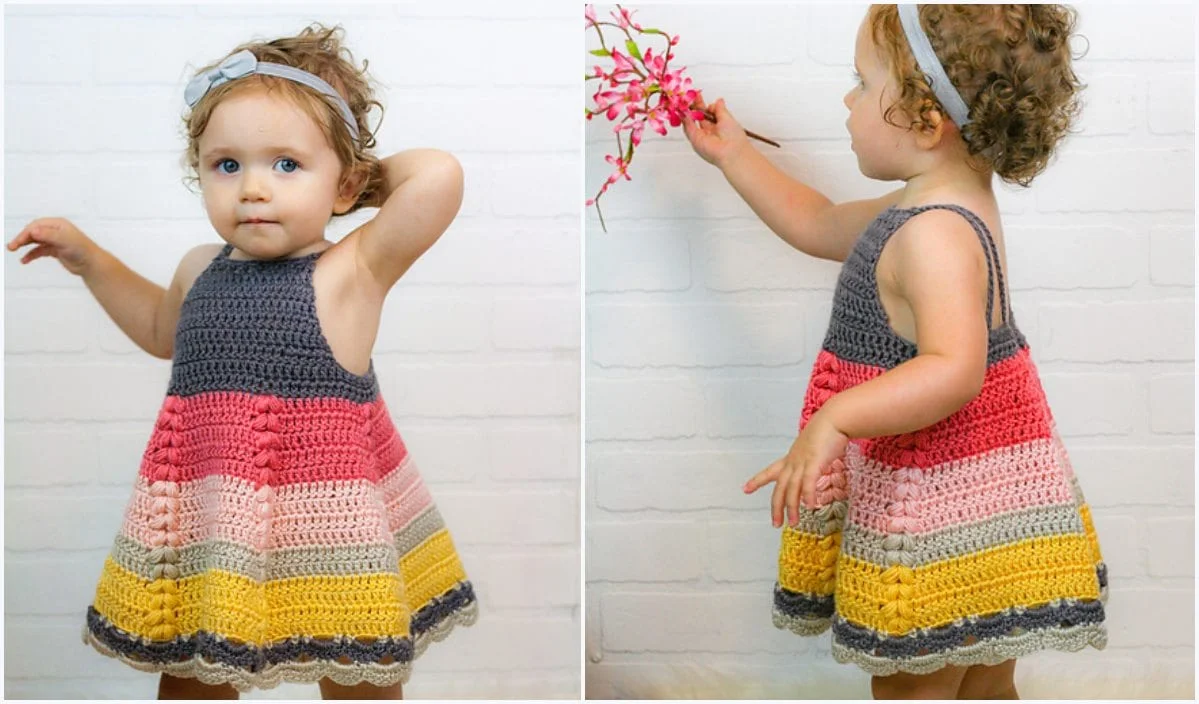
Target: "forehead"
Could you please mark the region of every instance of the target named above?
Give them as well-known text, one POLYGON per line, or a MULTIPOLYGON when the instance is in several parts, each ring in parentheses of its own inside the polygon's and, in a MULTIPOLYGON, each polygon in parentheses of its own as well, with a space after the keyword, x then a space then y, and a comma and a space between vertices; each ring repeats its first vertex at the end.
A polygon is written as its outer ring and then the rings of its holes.
POLYGON ((313 151, 329 145, 320 126, 304 109, 288 98, 262 89, 252 89, 227 95, 213 110, 204 131, 199 138, 201 149, 220 146, 252 149, 258 146, 286 146, 313 151))

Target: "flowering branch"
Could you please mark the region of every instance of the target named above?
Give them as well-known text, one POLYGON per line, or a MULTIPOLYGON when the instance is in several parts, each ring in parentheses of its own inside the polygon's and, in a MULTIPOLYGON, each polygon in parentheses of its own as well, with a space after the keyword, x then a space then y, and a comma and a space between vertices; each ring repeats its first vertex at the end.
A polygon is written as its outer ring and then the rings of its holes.
MULTIPOLYGON (((586 120, 602 113, 608 120, 617 122, 613 129, 618 145, 616 155, 606 155, 605 160, 616 168, 606 180, 595 197, 586 201, 586 206, 595 205, 602 227, 606 231, 598 201, 608 188, 622 178, 629 181, 628 167, 647 127, 665 137, 668 127, 679 127, 685 115, 693 120, 716 120, 711 112, 693 107, 701 98, 701 92, 693 88, 691 78, 682 76, 684 68, 671 69, 672 48, 678 44, 679 37, 654 28, 644 28, 633 20, 634 13, 617 4, 617 10, 610 13, 614 21, 598 20, 592 5, 585 5, 586 27, 595 29, 601 48, 592 50, 591 54, 612 60, 612 69, 607 71, 598 64, 584 81, 598 80, 599 84, 592 97, 596 109, 585 108, 586 120), (639 36, 656 35, 667 39, 663 50, 656 55, 651 47, 642 52, 631 32, 636 32, 639 36), (606 41, 601 27, 614 27, 625 35, 624 52, 606 41), (622 130, 630 130, 630 140, 626 151, 620 136, 622 130)), ((746 135, 778 147, 778 143, 747 131, 746 135)))

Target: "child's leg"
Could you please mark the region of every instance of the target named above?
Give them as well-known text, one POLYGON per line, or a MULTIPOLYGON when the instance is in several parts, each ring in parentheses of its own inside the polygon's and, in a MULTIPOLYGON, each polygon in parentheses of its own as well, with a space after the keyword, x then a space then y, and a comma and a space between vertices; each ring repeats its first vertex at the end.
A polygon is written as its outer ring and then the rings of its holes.
POLYGON ((916 675, 901 672, 883 677, 876 676, 872 678, 872 692, 875 699, 955 699, 967 668, 959 666, 946 666, 941 669, 926 675, 916 675))
POLYGON ((211 685, 206 684, 195 678, 181 678, 162 673, 158 693, 158 700, 175 700, 179 699, 192 700, 199 699, 203 700, 218 699, 239 699, 239 692, 230 684, 211 685))
POLYGON ((319 686, 323 700, 402 700, 402 685, 398 683, 388 687, 378 687, 365 682, 348 686, 338 684, 327 678, 319 680, 319 686))
POLYGON ((957 699, 1019 699, 1014 682, 1014 671, 1016 660, 1012 659, 995 666, 976 665, 968 668, 959 688, 957 699))

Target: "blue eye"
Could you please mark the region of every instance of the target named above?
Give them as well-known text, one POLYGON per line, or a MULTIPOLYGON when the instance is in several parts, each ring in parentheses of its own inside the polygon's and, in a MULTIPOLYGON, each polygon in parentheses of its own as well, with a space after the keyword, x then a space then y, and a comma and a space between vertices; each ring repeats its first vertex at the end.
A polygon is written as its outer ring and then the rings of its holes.
POLYGON ((860 75, 857 71, 853 71, 852 74, 853 79, 860 85, 862 84, 861 76, 860 75))
POLYGON ((276 162, 276 166, 281 168, 284 173, 292 173, 300 167, 299 163, 292 159, 288 158, 282 158, 276 162))
POLYGON ((233 159, 225 158, 218 161, 215 165, 215 167, 218 172, 227 174, 235 172, 239 167, 238 163, 233 159), (226 164, 232 164, 232 170, 226 170, 222 168, 226 164))

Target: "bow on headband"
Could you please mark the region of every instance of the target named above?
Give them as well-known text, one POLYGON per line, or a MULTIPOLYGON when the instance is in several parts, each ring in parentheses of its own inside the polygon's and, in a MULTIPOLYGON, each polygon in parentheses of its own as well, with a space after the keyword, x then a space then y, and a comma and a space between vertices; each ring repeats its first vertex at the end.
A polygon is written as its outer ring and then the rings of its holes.
POLYGON ((186 86, 184 95, 187 106, 192 107, 212 88, 222 84, 254 73, 284 78, 308 86, 333 100, 342 118, 354 139, 359 140, 358 126, 348 105, 338 92, 326 82, 317 76, 297 68, 280 64, 259 61, 250 50, 242 50, 228 57, 216 67, 197 74, 186 86))

